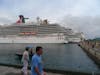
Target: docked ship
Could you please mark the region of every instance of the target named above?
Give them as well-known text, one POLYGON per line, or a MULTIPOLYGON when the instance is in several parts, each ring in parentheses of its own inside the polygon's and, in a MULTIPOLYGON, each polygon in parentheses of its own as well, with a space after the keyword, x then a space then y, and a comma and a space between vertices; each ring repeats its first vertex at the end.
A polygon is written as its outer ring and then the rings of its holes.
POLYGON ((38 22, 25 23, 25 19, 29 19, 28 18, 24 18, 24 17, 25 16, 21 15, 20 14, 19 19, 16 23, 10 25, 6 25, 0 26, 0 43, 62 43, 75 42, 79 42, 83 40, 84 38, 84 34, 82 33, 75 33, 72 29, 63 27, 61 25, 57 24, 52 24, 48 23, 48 20, 47 19, 42 21, 38 16, 37 21, 38 22))

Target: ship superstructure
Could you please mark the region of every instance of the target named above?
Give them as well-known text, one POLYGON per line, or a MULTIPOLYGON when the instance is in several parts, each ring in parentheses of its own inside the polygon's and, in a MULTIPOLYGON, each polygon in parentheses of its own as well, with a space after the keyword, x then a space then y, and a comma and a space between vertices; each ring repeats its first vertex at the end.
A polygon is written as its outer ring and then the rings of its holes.
POLYGON ((20 24, 20 22, 12 24, 12 25, 5 26, 1 26, 0 29, 0 43, 61 43, 76 42, 80 42, 83 38, 82 34, 80 33, 73 33, 75 32, 71 29, 63 27, 58 24, 49 24, 47 20, 45 20, 42 22, 39 21, 39 17, 37 20, 38 20, 38 23, 25 23, 21 22, 20 24))

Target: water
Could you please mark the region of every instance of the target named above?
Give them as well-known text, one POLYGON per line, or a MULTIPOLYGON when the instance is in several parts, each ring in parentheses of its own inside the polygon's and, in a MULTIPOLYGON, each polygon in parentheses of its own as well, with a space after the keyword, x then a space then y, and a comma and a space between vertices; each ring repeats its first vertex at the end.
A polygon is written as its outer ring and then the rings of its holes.
MULTIPOLYGON (((100 70, 97 66, 86 54, 77 44, 33 44, 34 48, 37 46, 42 46, 43 48, 43 53, 44 51, 42 58, 43 56, 44 67, 50 69, 62 70, 67 71, 67 70, 70 71, 74 71, 87 72, 91 73, 94 72, 100 72, 100 70)), ((11 64, 18 65, 16 64, 21 64, 20 60, 18 58, 15 54, 16 52, 21 51, 23 52, 25 47, 31 44, 0 44, 0 63, 11 64)))

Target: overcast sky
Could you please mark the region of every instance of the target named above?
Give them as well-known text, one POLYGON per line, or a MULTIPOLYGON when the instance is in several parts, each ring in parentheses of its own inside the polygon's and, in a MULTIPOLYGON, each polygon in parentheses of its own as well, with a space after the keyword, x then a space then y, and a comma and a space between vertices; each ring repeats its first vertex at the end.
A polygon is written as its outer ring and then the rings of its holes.
POLYGON ((17 22, 15 21, 19 18, 17 16, 20 14, 26 15, 25 16, 30 18, 31 21, 35 19, 38 15, 39 16, 44 19, 47 18, 51 21, 49 22, 56 22, 60 23, 59 22, 64 24, 64 26, 74 28, 72 29, 78 30, 84 32, 85 36, 89 38, 100 37, 100 21, 99 23, 100 17, 99 19, 100 15, 100 0, 0 0, 0 24, 12 23, 17 22))

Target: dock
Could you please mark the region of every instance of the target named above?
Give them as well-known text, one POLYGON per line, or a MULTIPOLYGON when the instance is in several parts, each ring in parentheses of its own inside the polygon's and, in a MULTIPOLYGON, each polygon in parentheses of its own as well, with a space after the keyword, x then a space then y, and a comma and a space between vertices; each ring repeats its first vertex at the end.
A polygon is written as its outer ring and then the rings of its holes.
MULTIPOLYGON (((21 69, 16 68, 12 67, 2 66, 0 66, 0 74, 3 75, 22 75, 21 70, 21 69)), ((63 74, 54 73, 50 72, 46 72, 47 75, 65 75, 63 74)), ((32 75, 30 73, 30 69, 29 71, 28 69, 29 75, 32 75)))
POLYGON ((83 41, 79 43, 79 45, 82 49, 83 47, 83 49, 92 60, 93 58, 93 60, 100 68, 100 48, 98 47, 98 43, 93 41, 90 41, 86 40, 88 41, 83 41))

